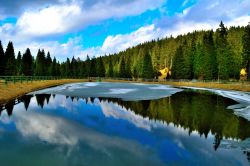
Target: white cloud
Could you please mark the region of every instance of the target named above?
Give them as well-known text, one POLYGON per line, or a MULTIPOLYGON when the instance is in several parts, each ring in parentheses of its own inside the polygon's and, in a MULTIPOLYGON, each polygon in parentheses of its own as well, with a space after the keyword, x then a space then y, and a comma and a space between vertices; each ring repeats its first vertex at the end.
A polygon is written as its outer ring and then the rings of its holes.
POLYGON ((192 7, 192 8, 189 13, 185 18, 186 20, 190 20, 199 22, 204 21, 202 22, 213 21, 217 21, 217 22, 222 20, 225 21, 229 21, 238 17, 245 16, 243 15, 248 15, 250 10, 250 5, 249 0, 218 0, 214 2, 211 2, 211 0, 201 0, 203 1, 198 1, 198 3, 192 7))
POLYGON ((122 35, 121 34, 113 36, 108 36, 105 40, 103 44, 101 49, 103 52, 112 53, 124 50, 129 47, 137 45, 137 44, 152 40, 153 39, 157 38, 159 35, 159 31, 155 26, 154 24, 151 25, 142 27, 135 31, 131 33, 122 35))
POLYGON ((153 24, 142 27, 135 31, 127 34, 120 34, 112 36, 108 36, 101 47, 96 47, 86 50, 82 52, 82 55, 88 53, 89 55, 96 56, 106 54, 114 53, 125 50, 126 49, 144 42, 150 41, 154 39, 161 38, 172 35, 176 36, 180 34, 184 34, 196 30, 206 30, 211 29, 214 27, 208 23, 183 22, 180 22, 173 26, 174 27, 164 29, 160 28, 157 28, 155 24, 153 24))
POLYGON ((190 0, 185 0, 182 4, 182 6, 186 6, 189 1, 190 0))
POLYGON ((51 56, 56 56, 57 60, 61 61, 65 61, 68 56, 70 58, 74 56, 76 57, 80 57, 82 50, 81 39, 80 37, 77 37, 73 38, 69 38, 67 42, 63 43, 59 43, 58 41, 38 42, 34 41, 27 44, 27 43, 14 44, 16 45, 15 49, 16 51, 19 50, 22 52, 24 52, 27 47, 29 47, 31 51, 33 56, 36 56, 38 49, 43 49, 50 52, 51 56))
POLYGON ((25 35, 40 36, 44 35, 61 33, 67 31, 73 25, 75 20, 71 18, 79 17, 81 10, 79 6, 75 5, 71 5, 69 6, 54 6, 46 8, 43 9, 37 12, 26 12, 18 19, 17 24, 17 30, 21 32, 20 33, 25 35))
POLYGON ((249 23, 247 22, 250 22, 250 16, 248 15, 246 16, 242 16, 234 19, 227 22, 226 23, 227 26, 245 26, 249 23))
POLYGON ((85 49, 81 50, 79 56, 81 59, 86 59, 86 58, 88 54, 91 59, 94 55, 96 57, 101 56, 105 54, 105 52, 103 52, 100 46, 96 46, 98 47, 92 47, 85 49))
POLYGON ((64 4, 51 6, 39 10, 27 11, 21 15, 17 22, 17 29, 21 34, 25 34, 27 36, 37 37, 45 35, 57 34, 67 32, 71 32, 77 29, 82 28, 100 21, 112 18, 121 18, 127 16, 132 16, 140 14, 147 10, 155 9, 163 4, 163 0, 156 0, 153 2, 149 0, 140 0, 121 2, 119 2, 123 4, 121 5, 114 0, 107 0, 103 1, 98 1, 89 5, 86 5, 86 2, 78 1, 74 1, 70 4, 64 4))

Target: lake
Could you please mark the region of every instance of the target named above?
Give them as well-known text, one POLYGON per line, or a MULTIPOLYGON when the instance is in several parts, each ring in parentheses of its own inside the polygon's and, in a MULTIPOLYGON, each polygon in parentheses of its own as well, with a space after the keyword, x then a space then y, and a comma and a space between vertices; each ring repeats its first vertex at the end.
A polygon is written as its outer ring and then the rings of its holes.
POLYGON ((89 166, 110 165, 140 165, 144 166, 179 165, 250 165, 250 120, 236 114, 234 108, 243 107, 245 103, 239 103, 232 99, 223 97, 214 93, 202 90, 180 89, 165 85, 116 83, 75 83, 49 88, 27 94, 12 101, 1 107, 0 126, 0 165, 7 166, 52 166, 56 165, 65 166, 78 166, 85 165, 89 166))

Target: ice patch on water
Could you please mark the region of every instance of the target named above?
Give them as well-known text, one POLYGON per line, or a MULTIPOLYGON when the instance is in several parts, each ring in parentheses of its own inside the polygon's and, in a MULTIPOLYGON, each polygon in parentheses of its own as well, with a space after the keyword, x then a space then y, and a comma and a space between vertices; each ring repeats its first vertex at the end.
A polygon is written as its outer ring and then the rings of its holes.
POLYGON ((135 85, 144 86, 149 84, 139 83, 131 83, 131 84, 135 85))
POLYGON ((93 82, 88 82, 90 83, 85 83, 82 85, 90 87, 94 87, 99 85, 99 83, 93 82))
POLYGON ((138 90, 136 89, 110 89, 110 93, 109 91, 108 94, 124 94, 138 90))
POLYGON ((157 85, 159 86, 149 87, 149 89, 162 90, 171 90, 172 88, 168 86, 164 85, 157 85))
POLYGON ((143 86, 141 85, 126 83, 104 83, 106 82, 96 83, 90 82, 88 83, 66 84, 64 85, 46 89, 38 91, 33 92, 30 94, 60 94, 68 96, 81 97, 85 98, 90 97, 100 97, 115 98, 119 98, 123 100, 130 101, 149 100, 158 99, 171 96, 172 95, 178 92, 182 91, 182 89, 177 88, 173 88, 169 86, 165 85, 143 84, 143 86), (149 89, 149 87, 154 87, 154 86, 158 88, 153 89, 149 89), (162 90, 163 88, 164 86, 164 90, 162 90))
POLYGON ((220 144, 219 148, 228 149, 239 149, 245 151, 250 151, 250 138, 248 138, 242 141, 231 140, 227 139, 228 140, 222 140, 220 144))

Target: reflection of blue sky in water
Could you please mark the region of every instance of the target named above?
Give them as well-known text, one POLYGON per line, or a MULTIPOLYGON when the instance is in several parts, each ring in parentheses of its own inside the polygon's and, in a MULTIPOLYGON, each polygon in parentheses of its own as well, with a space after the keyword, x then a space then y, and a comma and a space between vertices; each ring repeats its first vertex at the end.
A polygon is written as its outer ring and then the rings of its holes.
MULTIPOLYGON (((53 159, 58 165, 58 160, 63 159, 63 165, 77 165, 82 162, 93 165, 99 165, 105 163, 109 165, 125 165, 129 164, 144 165, 161 165, 168 164, 193 165, 197 164, 210 165, 214 163, 217 165, 243 165, 247 163, 246 158, 239 149, 218 149, 218 151, 214 151, 213 146, 213 135, 209 134, 207 139, 201 138, 198 133, 194 132, 189 136, 187 130, 171 125, 167 125, 162 122, 148 119, 136 114, 132 111, 121 106, 116 103, 95 99, 94 102, 82 99, 76 100, 67 99, 62 95, 58 95, 53 99, 51 96, 49 104, 45 104, 42 110, 38 105, 34 96, 32 99, 28 110, 26 113, 22 103, 15 106, 13 116, 9 119, 5 111, 1 115, 1 142, 5 137, 13 139, 13 151, 17 151, 20 156, 23 156, 22 151, 25 150, 36 155, 40 155, 49 158, 53 155, 53 159), (45 147, 47 153, 40 154, 45 147)), ((0 155, 9 147, 3 145, 0 155)))

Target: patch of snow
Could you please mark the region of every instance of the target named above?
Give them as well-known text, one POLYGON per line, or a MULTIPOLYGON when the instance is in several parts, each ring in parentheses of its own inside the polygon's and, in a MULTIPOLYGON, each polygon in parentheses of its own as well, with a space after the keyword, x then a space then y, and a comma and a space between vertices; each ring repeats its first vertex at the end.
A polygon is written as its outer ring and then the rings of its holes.
POLYGON ((149 84, 139 83, 130 83, 134 85, 138 85, 141 86, 139 85, 144 86, 149 84))
POLYGON ((138 90, 136 89, 110 89, 110 93, 109 91, 108 94, 124 94, 138 90))
POLYGON ((100 83, 93 82, 90 82, 82 84, 85 86, 92 87, 100 85, 98 84, 100 83))
POLYGON ((245 151, 249 151, 250 149, 250 138, 248 138, 242 141, 228 140, 229 139, 225 140, 222 140, 220 145, 219 148, 228 149, 239 149, 245 151))
POLYGON ((89 82, 91 83, 87 83, 67 84, 63 85, 38 91, 36 91, 29 94, 60 94, 68 96, 82 97, 86 98, 87 97, 104 97, 119 98, 123 100, 130 101, 147 100, 165 98, 163 97, 168 97, 178 92, 182 91, 182 89, 176 88, 171 87, 166 85, 150 84, 140 84, 140 85, 128 83, 104 83, 106 82, 97 83, 89 82), (154 87, 155 85, 155 88, 151 89, 148 88, 150 87, 154 87))
POLYGON ((173 88, 166 85, 157 85, 159 86, 149 87, 149 89, 160 90, 172 90, 173 88))

